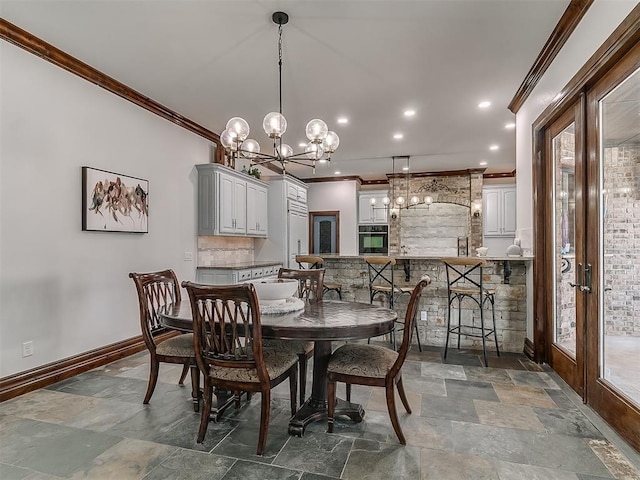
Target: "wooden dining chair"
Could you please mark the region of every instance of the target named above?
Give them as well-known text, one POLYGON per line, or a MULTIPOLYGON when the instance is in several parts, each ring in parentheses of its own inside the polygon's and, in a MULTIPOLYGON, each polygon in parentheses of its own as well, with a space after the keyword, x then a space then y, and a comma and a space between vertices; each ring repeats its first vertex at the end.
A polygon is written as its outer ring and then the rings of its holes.
POLYGON ((181 334, 162 341, 157 341, 157 336, 170 330, 161 325, 158 313, 159 309, 170 304, 180 302, 181 294, 177 277, 172 270, 165 270, 151 273, 130 273, 129 277, 133 279, 138 295, 140 322, 143 338, 150 355, 150 372, 147 390, 144 398, 143 403, 148 404, 156 386, 158 377, 160 363, 183 364, 183 369, 179 382, 182 386, 187 373, 191 369, 192 396, 195 411, 199 411, 199 373, 196 363, 193 345, 193 334, 181 334))
POLYGON ((203 285, 190 282, 182 282, 189 295, 193 319, 195 356, 198 365, 204 376, 204 399, 197 439, 198 444, 204 440, 210 419, 214 387, 235 393, 231 400, 239 407, 239 399, 242 392, 261 392, 261 411, 257 455, 262 456, 265 450, 270 417, 270 407, 271 389, 288 378, 290 385, 291 416, 296 413, 297 379, 297 355, 286 349, 274 349, 263 345, 260 312, 256 293, 252 284, 226 285, 203 285))
MULTIPOLYGON (((324 268, 324 260, 322 257, 314 255, 296 255, 295 259, 300 269, 319 269, 324 268)), ((342 299, 342 284, 335 282, 329 282, 325 281, 323 287, 323 295, 331 291, 335 291, 341 301, 342 299)))
POLYGON ((430 284, 431 280, 428 276, 424 276, 412 291, 404 321, 404 333, 401 346, 398 352, 386 347, 368 344, 350 343, 341 346, 332 354, 327 368, 328 422, 328 432, 333 433, 336 398, 336 382, 343 382, 349 385, 354 384, 370 386, 385 387, 386 401, 389 414, 395 432, 401 444, 406 445, 406 441, 398 419, 395 402, 395 385, 407 413, 411 414, 411 409, 406 396, 402 382, 401 370, 411 344, 411 338, 421 295, 424 288, 430 284))
MULTIPOLYGON (((310 301, 322 301, 323 297, 323 289, 324 269, 300 270, 281 268, 278 273, 278 278, 295 279, 299 281, 298 293, 298 297, 310 301)), ((308 359, 313 355, 314 346, 313 342, 298 340, 265 340, 265 343, 274 348, 286 348, 298 355, 300 405, 304 404, 306 397, 306 383, 308 359)))

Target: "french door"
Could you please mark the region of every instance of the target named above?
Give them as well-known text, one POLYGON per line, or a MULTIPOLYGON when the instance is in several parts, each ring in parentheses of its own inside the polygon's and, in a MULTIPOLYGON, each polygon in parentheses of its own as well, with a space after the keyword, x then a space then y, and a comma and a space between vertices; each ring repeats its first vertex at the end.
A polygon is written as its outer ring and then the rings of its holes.
POLYGON ((587 341, 586 402, 640 451, 640 43, 587 92, 587 148, 590 153, 587 175, 588 194, 585 199, 588 213, 586 224, 587 260, 594 265, 592 276, 594 295, 589 295, 586 301, 587 341))
POLYGON ((549 363, 575 391, 582 396, 584 392, 585 375, 585 296, 590 294, 590 287, 581 283, 586 275, 590 275, 592 265, 587 263, 585 257, 585 214, 584 192, 586 181, 586 170, 584 164, 584 96, 547 129, 545 136, 546 158, 550 160, 547 182, 551 187, 547 207, 550 212, 551 226, 547 233, 548 257, 550 261, 548 267, 553 281, 550 338, 549 363))
POLYGON ((545 130, 546 190, 544 207, 549 216, 545 232, 544 267, 547 275, 553 279, 547 293, 551 299, 547 312, 547 362, 583 399, 636 448, 640 451, 640 45, 636 45, 545 130))

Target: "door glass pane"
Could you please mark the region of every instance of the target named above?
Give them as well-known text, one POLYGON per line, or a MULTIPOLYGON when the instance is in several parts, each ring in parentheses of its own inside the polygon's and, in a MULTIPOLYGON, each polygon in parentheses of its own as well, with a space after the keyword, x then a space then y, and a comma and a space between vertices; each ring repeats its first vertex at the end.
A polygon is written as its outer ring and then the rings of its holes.
POLYGON ((554 257, 555 291, 554 343, 575 359, 576 347, 576 295, 575 290, 569 283, 576 283, 575 234, 575 144, 575 124, 573 123, 552 139, 552 143, 554 167, 554 257))
POLYGON ((601 169, 600 202, 600 291, 602 295, 600 311, 600 375, 634 403, 640 406, 640 71, 636 71, 600 102, 599 110, 600 120, 601 169))
POLYGON ((314 228, 313 251, 314 254, 326 254, 336 253, 337 238, 336 219, 336 215, 328 215, 324 216, 314 215, 314 228))

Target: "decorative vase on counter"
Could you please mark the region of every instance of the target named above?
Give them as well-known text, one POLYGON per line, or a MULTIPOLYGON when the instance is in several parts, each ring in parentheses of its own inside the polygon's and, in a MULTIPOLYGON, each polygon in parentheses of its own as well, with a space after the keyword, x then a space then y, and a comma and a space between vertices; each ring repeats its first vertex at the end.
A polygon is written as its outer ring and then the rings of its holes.
POLYGON ((520 241, 519 239, 515 239, 514 244, 508 247, 506 252, 508 257, 515 257, 522 256, 522 249, 520 245, 520 241))

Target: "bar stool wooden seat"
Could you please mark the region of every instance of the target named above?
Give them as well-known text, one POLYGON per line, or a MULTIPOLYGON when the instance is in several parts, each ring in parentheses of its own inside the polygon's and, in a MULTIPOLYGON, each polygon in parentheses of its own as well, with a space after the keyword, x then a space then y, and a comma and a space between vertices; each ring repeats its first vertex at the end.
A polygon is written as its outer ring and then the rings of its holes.
POLYGON ((460 348, 460 336, 482 338, 484 366, 488 367, 486 337, 493 335, 495 342, 497 356, 500 356, 495 321, 495 289, 483 287, 483 270, 487 264, 486 259, 470 257, 449 257, 441 259, 445 266, 447 278, 448 302, 447 328, 444 353, 444 357, 446 360, 450 334, 458 335, 457 347, 460 348), (479 307, 480 324, 476 325, 475 320, 470 324, 463 325, 461 304, 464 299, 470 299, 479 307), (487 302, 491 303, 492 317, 492 328, 486 328, 484 310, 487 302), (458 303, 458 325, 451 327, 451 306, 456 299, 458 303))
MULTIPOLYGON (((320 269, 324 267, 324 260, 321 256, 307 255, 296 255, 296 261, 300 269, 320 269)), ((342 300, 342 286, 340 283, 332 282, 325 282, 323 286, 323 293, 325 294, 328 292, 332 291, 336 292, 340 300, 342 300)))

